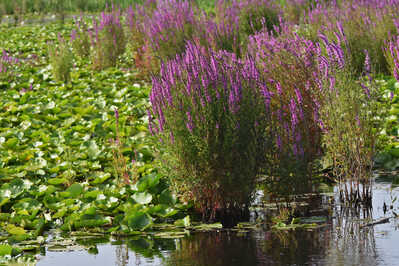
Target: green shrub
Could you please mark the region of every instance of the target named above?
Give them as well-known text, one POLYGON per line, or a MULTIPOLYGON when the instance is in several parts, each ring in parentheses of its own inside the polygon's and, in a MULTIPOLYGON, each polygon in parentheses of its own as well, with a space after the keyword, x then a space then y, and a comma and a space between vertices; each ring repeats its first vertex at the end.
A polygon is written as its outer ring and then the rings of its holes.
POLYGON ((63 38, 59 36, 58 41, 58 46, 54 43, 49 43, 49 59, 53 74, 56 80, 62 82, 66 83, 70 81, 70 75, 73 64, 73 55, 67 43, 63 38))
POLYGON ((75 24, 76 28, 72 30, 71 35, 71 41, 73 50, 76 54, 82 58, 87 58, 90 54, 90 47, 91 49, 89 34, 87 25, 82 18, 75 20, 75 24))
MULTIPOLYGON (((373 160, 376 154, 379 140, 378 135, 381 125, 378 119, 382 110, 378 101, 381 97, 379 90, 371 78, 370 71, 369 57, 367 51, 365 57, 366 58, 365 69, 367 76, 363 79, 358 80, 350 65, 337 67, 330 63, 328 77, 322 85, 323 89, 320 117, 323 122, 323 137, 322 142, 325 154, 324 161, 331 165, 334 176, 340 181, 340 194, 343 201, 356 204, 360 202, 371 204, 371 189, 373 160)), ((323 41, 327 51, 330 56, 329 49, 338 46, 322 36, 323 41)))

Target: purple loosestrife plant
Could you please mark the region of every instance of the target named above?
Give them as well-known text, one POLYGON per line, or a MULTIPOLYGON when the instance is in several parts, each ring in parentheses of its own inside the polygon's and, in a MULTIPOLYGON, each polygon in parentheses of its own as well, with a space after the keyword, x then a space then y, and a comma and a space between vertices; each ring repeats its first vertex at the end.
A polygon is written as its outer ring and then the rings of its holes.
POLYGON ((126 46, 126 40, 122 24, 121 23, 122 16, 119 10, 113 7, 110 13, 101 12, 99 19, 93 19, 93 31, 90 32, 91 45, 93 46, 92 56, 92 60, 94 69, 103 69, 114 66, 117 64, 118 57, 124 53, 126 46))
POLYGON ((8 83, 15 75, 15 68, 20 65, 20 60, 17 58, 10 55, 9 55, 4 49, 0 55, 0 81, 4 81, 8 83))
POLYGON ((225 50, 236 53, 238 55, 246 51, 241 51, 241 44, 247 42, 249 36, 262 30, 275 31, 276 27, 280 24, 280 14, 277 6, 273 4, 273 1, 265 0, 255 0, 235 1, 218 0, 216 6, 216 16, 214 21, 210 20, 208 23, 207 31, 212 44, 215 49, 225 50))
POLYGON ((112 148, 113 156, 113 164, 115 172, 115 175, 117 179, 117 183, 119 186, 131 184, 135 184, 138 180, 139 176, 137 171, 137 167, 136 160, 138 160, 137 152, 135 150, 135 155, 133 159, 129 162, 122 152, 125 147, 125 143, 124 145, 120 130, 121 128, 119 116, 119 111, 116 107, 114 110, 115 124, 115 138, 110 140, 112 148))
POLYGON ((205 32, 203 15, 201 15, 199 10, 191 1, 171 0, 159 0, 157 1, 146 1, 143 6, 137 6, 134 11, 131 7, 127 13, 127 22, 131 33, 132 39, 137 44, 133 47, 137 53, 136 60, 139 64, 146 60, 150 60, 152 64, 146 66, 155 69, 159 68, 160 61, 174 58, 176 55, 184 52, 187 41, 199 43, 205 45, 205 32), (144 58, 141 57, 144 53, 144 58))
POLYGON ((150 48, 150 41, 145 34, 145 27, 148 25, 144 22, 151 17, 156 7, 156 1, 151 0, 147 0, 141 5, 138 4, 133 7, 131 6, 125 11, 127 33, 129 48, 134 56, 134 63, 137 68, 139 68, 142 74, 143 78, 148 78, 151 72, 155 72, 159 68, 154 63, 155 59, 150 48))
POLYGON ((267 32, 252 36, 249 41, 248 52, 255 59, 263 77, 267 82, 264 88, 259 88, 270 94, 270 100, 267 104, 273 117, 271 125, 276 151, 272 156, 273 162, 269 168, 265 169, 266 179, 265 184, 268 192, 282 196, 306 192, 312 190, 312 180, 314 173, 314 162, 321 156, 320 145, 321 138, 320 121, 318 116, 319 106, 317 78, 314 74, 318 72, 317 57, 319 48, 312 42, 293 34, 281 32, 278 38, 267 32))
POLYGON ((389 67, 384 54, 383 48, 390 35, 397 33, 397 29, 395 25, 399 17, 399 1, 395 0, 369 0, 365 1, 361 0, 354 0, 352 1, 341 1, 321 2, 314 6, 306 15, 300 30, 302 34, 315 41, 318 39, 319 33, 322 33, 330 39, 336 39, 337 44, 343 48, 347 62, 347 67, 352 67, 352 71, 359 75, 363 73, 365 58, 364 49, 370 54, 370 63, 372 70, 377 72, 388 73, 389 67))
POLYGON ((399 37, 397 36, 396 36, 390 40, 386 45, 385 50, 385 55, 390 67, 391 72, 397 81, 399 81, 399 37))
POLYGON ((285 19, 296 24, 300 23, 302 18, 306 16, 306 12, 315 7, 316 3, 324 2, 325 1, 315 0, 286 0, 284 1, 280 1, 281 7, 282 10, 283 8, 283 15, 285 19))
POLYGON ((262 94, 258 89, 264 83, 254 62, 251 58, 241 60, 234 55, 224 51, 217 52, 211 51, 189 42, 184 53, 161 65, 160 74, 153 77, 153 86, 150 96, 152 111, 150 115, 150 130, 162 140, 160 144, 164 151, 160 157, 164 167, 176 191, 184 198, 194 201, 204 220, 210 221, 240 214, 242 210, 247 209, 253 195, 256 177, 267 161, 265 154, 270 152, 272 140, 268 131, 271 117, 266 103, 270 100, 267 88, 262 94))

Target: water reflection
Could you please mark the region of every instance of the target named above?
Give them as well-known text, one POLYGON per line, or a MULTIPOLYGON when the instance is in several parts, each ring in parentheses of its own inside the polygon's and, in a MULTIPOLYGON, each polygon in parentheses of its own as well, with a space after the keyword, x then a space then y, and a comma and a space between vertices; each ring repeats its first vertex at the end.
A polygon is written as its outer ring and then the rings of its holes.
POLYGON ((233 266, 238 265, 349 265, 399 265, 399 254, 396 247, 399 242, 398 219, 392 218, 389 223, 368 226, 369 222, 386 217, 393 217, 393 212, 399 213, 397 201, 393 208, 384 213, 383 208, 384 202, 390 206, 394 197, 399 195, 399 187, 389 191, 390 185, 386 184, 376 184, 374 191, 373 204, 373 209, 349 208, 336 204, 332 209, 325 225, 313 230, 306 229, 288 230, 272 230, 260 228, 252 231, 228 231, 198 232, 184 238, 170 239, 164 239, 149 237, 138 237, 127 239, 110 239, 111 243, 104 243, 109 240, 104 238, 93 241, 84 240, 78 242, 85 250, 70 252, 53 252, 48 248, 46 255, 40 259, 37 265, 116 265, 120 266, 135 265, 191 265, 195 266, 210 265, 220 266, 225 265, 233 266))
MULTIPOLYGON (((165 262, 166 265, 371 265, 399 265, 399 253, 386 251, 394 249, 391 243, 399 241, 398 224, 398 219, 392 218, 390 223, 370 226, 371 222, 384 217, 392 217, 392 212, 383 213, 382 205, 392 197, 386 192, 389 185, 381 184, 375 188, 373 203, 374 209, 368 208, 350 208, 337 204, 334 207, 326 225, 315 230, 277 230, 269 231, 259 230, 248 233, 243 236, 235 232, 205 233, 194 234, 189 238, 178 240, 178 249, 172 252, 165 262)), ((394 194, 399 195, 399 190, 395 189, 394 194)))
POLYGON ((217 266, 226 265, 256 265, 257 260, 256 253, 256 240, 250 236, 244 235, 240 235, 235 232, 209 232, 205 233, 197 233, 183 239, 178 239, 176 251, 172 252, 168 258, 164 261, 165 265, 189 265, 198 266, 213 265, 217 266))
POLYGON ((335 219, 332 220, 332 224, 330 227, 330 238, 328 252, 325 261, 327 265, 378 265, 378 256, 376 246, 374 226, 367 226, 367 224, 373 221, 372 210, 369 208, 350 208, 339 206, 337 206, 335 212, 335 219))
POLYGON ((121 245, 117 246, 115 251, 116 253, 116 264, 114 265, 121 266, 127 266, 129 261, 129 252, 128 248, 126 244, 119 244, 121 245))

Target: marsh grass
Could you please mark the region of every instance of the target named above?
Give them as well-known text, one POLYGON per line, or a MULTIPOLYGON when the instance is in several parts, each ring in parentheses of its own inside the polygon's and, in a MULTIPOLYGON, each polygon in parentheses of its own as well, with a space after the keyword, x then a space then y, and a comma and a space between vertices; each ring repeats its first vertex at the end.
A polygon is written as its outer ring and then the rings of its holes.
POLYGON ((52 72, 56 80, 61 82, 68 83, 71 78, 71 72, 73 65, 73 55, 68 42, 60 36, 58 36, 58 43, 53 42, 53 43, 49 42, 48 54, 49 56, 49 61, 52 68, 52 72))

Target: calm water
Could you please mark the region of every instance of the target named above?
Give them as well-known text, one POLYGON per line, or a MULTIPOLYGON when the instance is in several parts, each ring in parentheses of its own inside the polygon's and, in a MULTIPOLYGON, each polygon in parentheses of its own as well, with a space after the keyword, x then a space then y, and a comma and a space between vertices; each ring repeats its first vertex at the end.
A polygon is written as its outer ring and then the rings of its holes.
MULTIPOLYGON (((238 265, 369 265, 399 265, 399 218, 392 218, 389 223, 363 227, 365 223, 364 218, 376 220, 381 218, 394 216, 389 206, 395 196, 399 196, 399 188, 395 188, 390 192, 390 184, 384 183, 377 183, 374 188, 373 201, 373 208, 370 212, 359 210, 357 211, 343 208, 338 205, 334 206, 326 226, 312 231, 298 230, 291 232, 282 231, 274 232, 259 230, 246 233, 231 231, 199 233, 193 233, 183 238, 177 239, 163 239, 141 238, 126 240, 112 240, 108 243, 104 240, 98 240, 96 245, 84 243, 80 246, 72 247, 72 251, 52 251, 48 249, 40 255, 36 256, 37 261, 31 265, 46 266, 113 265, 238 265), (388 211, 384 214, 383 206, 384 202, 388 205, 388 211)), ((399 198, 394 204, 393 211, 399 213, 399 198)))

